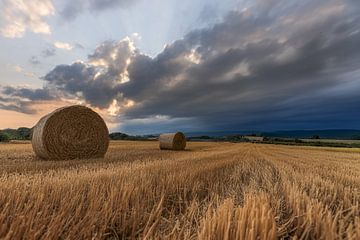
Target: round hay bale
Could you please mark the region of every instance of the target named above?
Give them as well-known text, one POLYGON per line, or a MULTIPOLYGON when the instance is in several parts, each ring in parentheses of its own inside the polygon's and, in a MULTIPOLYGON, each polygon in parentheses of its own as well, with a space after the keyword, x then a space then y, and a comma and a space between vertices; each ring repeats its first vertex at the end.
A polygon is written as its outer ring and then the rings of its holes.
POLYGON ((32 143, 33 150, 37 156, 43 159, 71 159, 94 158, 98 158, 103 157, 107 151, 109 143, 109 134, 108 129, 103 119, 94 111, 84 106, 75 105, 68 107, 60 108, 40 119, 33 130, 32 143))
POLYGON ((160 149, 177 150, 184 150, 186 146, 186 140, 185 135, 181 132, 176 132, 178 133, 173 133, 161 134, 159 137, 159 145, 160 149))

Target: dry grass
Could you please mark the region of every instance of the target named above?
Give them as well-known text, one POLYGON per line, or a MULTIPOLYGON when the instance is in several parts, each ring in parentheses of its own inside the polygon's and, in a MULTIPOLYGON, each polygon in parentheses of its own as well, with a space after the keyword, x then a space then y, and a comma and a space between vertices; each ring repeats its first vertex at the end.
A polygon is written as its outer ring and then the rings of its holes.
POLYGON ((251 144, 211 143, 189 143, 187 151, 178 152, 168 151, 159 151, 156 142, 112 142, 105 159, 96 159, 65 161, 39 161, 34 158, 29 144, 0 144, 0 239, 183 239, 270 239, 283 238, 306 239, 360 239, 360 152, 344 149, 334 151, 330 149, 251 144))

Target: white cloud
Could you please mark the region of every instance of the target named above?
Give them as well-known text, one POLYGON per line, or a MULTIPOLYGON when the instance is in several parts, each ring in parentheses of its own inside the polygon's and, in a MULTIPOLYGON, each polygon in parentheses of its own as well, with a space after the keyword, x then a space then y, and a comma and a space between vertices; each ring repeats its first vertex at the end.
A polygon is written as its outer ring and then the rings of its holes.
POLYGON ((13 67, 14 70, 19 73, 23 72, 25 70, 20 66, 17 65, 13 67))
POLYGON ((50 34, 51 32, 50 26, 45 21, 45 17, 55 14, 55 9, 51 0, 2 0, 0 6, 0 18, 1 22, 0 29, 1 35, 8 38, 19 38, 23 37, 26 31, 34 32, 35 33, 50 34))
POLYGON ((28 77, 35 78, 37 77, 35 73, 29 72, 25 72, 24 75, 28 77))
POLYGON ((13 70, 18 73, 22 73, 24 76, 29 77, 37 77, 35 73, 31 72, 25 71, 25 69, 18 65, 14 65, 16 66, 13 66, 13 70))
POLYGON ((55 43, 54 41, 54 46, 59 49, 68 50, 72 50, 73 48, 74 47, 70 44, 69 43, 56 41, 55 43))
POLYGON ((131 34, 131 38, 135 40, 141 40, 142 38, 142 37, 139 33, 135 32, 131 34))
POLYGON ((187 60, 195 64, 199 64, 201 61, 201 56, 197 53, 195 49, 192 49, 190 53, 186 56, 185 57, 187 60))

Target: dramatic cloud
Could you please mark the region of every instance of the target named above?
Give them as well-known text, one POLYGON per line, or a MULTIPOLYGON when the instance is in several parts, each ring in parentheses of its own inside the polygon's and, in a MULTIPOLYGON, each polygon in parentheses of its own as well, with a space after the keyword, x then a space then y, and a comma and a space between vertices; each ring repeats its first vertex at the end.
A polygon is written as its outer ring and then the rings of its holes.
POLYGON ((33 114, 37 112, 36 108, 33 107, 33 103, 37 101, 48 101, 53 100, 58 98, 57 94, 48 89, 32 89, 24 87, 13 87, 7 86, 1 87, 0 85, 0 108, 2 109, 15 111, 29 114, 33 114), (1 95, 6 96, 6 98, 1 96, 1 95))
POLYGON ((127 70, 128 66, 131 62, 131 59, 135 53, 135 49, 130 39, 125 39, 119 42, 115 42, 109 41, 99 45, 93 54, 89 55, 87 62, 76 62, 70 65, 60 65, 50 72, 44 78, 48 85, 66 93, 71 94, 75 96, 82 97, 88 102, 94 106, 102 108, 106 108, 117 99, 121 97, 121 93, 118 88, 125 82, 129 81, 127 70))
MULTIPOLYGON (((360 41, 359 13, 350 14, 354 6, 351 2, 337 1, 310 1, 305 4, 283 10, 277 5, 261 6, 264 10, 259 7, 230 13, 223 22, 210 29, 194 31, 168 47, 154 59, 144 56, 138 55, 129 67, 130 81, 121 88, 122 96, 135 101, 135 106, 124 113, 128 118, 146 118, 156 115, 163 115, 178 118, 194 117, 203 122, 204 127, 220 129, 229 128, 290 128, 297 124, 310 127, 328 127, 323 122, 334 116, 334 124, 339 123, 340 119, 349 118, 345 115, 337 115, 342 107, 357 109, 359 98, 356 93, 348 89, 341 93, 346 100, 336 102, 327 89, 342 87, 345 83, 344 74, 349 74, 359 69, 360 51, 357 45, 360 41), (189 61, 190 55, 196 55, 199 61, 189 61)), ((360 89, 359 74, 353 73, 353 89, 360 89)), ((353 114, 351 118, 360 118, 353 114)))
POLYGON ((97 108, 106 109, 113 115, 118 115, 118 121, 126 124, 122 128, 131 131, 137 128, 149 128, 154 129, 165 124, 168 129, 208 129, 227 130, 240 129, 266 129, 348 127, 358 127, 360 115, 357 110, 359 105, 360 78, 360 19, 359 4, 355 1, 329 0, 308 1, 301 2, 277 1, 252 1, 248 7, 228 14, 222 22, 210 28, 193 31, 174 43, 168 45, 155 57, 147 56, 136 49, 130 39, 125 39, 119 42, 104 42, 83 62, 57 66, 44 77, 47 89, 54 89, 67 97, 80 99, 97 108))
POLYGON ((51 100, 55 98, 50 94, 50 93, 48 89, 36 89, 20 88, 16 88, 7 86, 2 89, 2 93, 12 97, 18 97, 26 99, 33 101, 40 100, 51 100))
POLYGON ((24 0, 2 0, 0 4, 0 18, 1 22, 0 29, 1 35, 8 38, 19 38, 23 36, 27 30, 35 33, 50 34, 51 32, 50 26, 45 22, 45 17, 55 14, 55 10, 51 0, 30 0, 32 1, 24 0))
POLYGON ((72 20, 76 18, 81 12, 86 11, 97 12, 109 9, 120 7, 122 8, 127 7, 135 2, 136 1, 128 0, 75 0, 71 0, 73 1, 68 1, 67 3, 60 13, 62 17, 68 20, 72 20))

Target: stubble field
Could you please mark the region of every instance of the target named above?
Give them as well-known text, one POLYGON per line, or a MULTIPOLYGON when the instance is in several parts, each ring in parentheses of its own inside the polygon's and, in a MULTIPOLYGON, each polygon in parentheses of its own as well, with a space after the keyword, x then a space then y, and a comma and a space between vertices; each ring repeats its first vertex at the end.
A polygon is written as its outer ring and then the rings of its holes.
POLYGON ((294 239, 360 239, 360 149, 321 148, 252 144, 214 143, 189 143, 186 151, 176 152, 158 150, 157 142, 132 142, 120 141, 111 143, 105 159, 95 159, 64 161, 40 161, 34 157, 30 144, 0 144, 0 239, 275 239, 279 238, 294 239))

